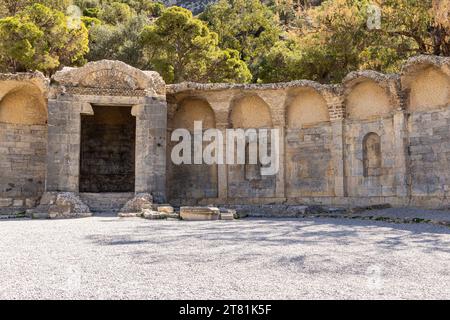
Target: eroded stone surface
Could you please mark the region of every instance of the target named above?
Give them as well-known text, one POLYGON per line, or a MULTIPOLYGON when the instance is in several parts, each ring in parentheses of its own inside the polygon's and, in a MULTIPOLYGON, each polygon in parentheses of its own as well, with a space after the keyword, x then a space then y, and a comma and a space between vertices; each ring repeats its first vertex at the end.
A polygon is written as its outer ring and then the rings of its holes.
POLYGON ((153 202, 153 198, 150 194, 142 193, 141 194, 137 194, 132 200, 128 201, 125 205, 120 211, 120 213, 138 213, 145 209, 151 209, 152 207, 153 202))
POLYGON ((182 220, 189 221, 199 221, 218 220, 220 217, 220 211, 218 208, 212 207, 181 207, 180 210, 180 215, 182 220))
POLYGON ((54 192, 47 192, 42 198, 39 207, 31 213, 34 218, 48 218, 52 219, 71 218, 77 218, 93 216, 88 206, 84 204, 77 194, 73 193, 66 192, 62 193, 54 192))
MULTIPOLYGON (((136 121, 136 160, 129 167, 135 168, 134 191, 139 196, 125 206, 122 213, 135 213, 150 207, 152 203, 168 203, 177 206, 240 205, 285 205, 286 215, 297 216, 305 213, 299 204, 338 207, 368 206, 386 203, 396 206, 414 206, 444 209, 450 205, 450 129, 450 58, 427 56, 410 58, 399 75, 386 75, 371 71, 351 72, 341 84, 326 85, 304 80, 273 84, 207 84, 187 83, 165 86, 160 76, 153 72, 142 71, 116 61, 92 62, 81 68, 66 68, 55 75, 52 83, 39 74, 0 75, 0 207, 15 211, 33 207, 45 191, 69 192, 76 195, 80 190, 80 160, 82 116, 95 116, 94 106, 128 106, 132 119, 136 121), (191 130, 193 121, 204 121, 205 129, 216 128, 224 132, 229 128, 268 127, 280 130, 280 167, 276 176, 262 177, 260 165, 173 166, 168 158, 174 144, 165 141, 174 129, 181 127, 191 130)), ((59 215, 69 211, 67 203, 61 200, 59 215)), ((100 162, 105 152, 96 158, 100 162)), ((128 185, 134 184, 130 177, 128 185)))

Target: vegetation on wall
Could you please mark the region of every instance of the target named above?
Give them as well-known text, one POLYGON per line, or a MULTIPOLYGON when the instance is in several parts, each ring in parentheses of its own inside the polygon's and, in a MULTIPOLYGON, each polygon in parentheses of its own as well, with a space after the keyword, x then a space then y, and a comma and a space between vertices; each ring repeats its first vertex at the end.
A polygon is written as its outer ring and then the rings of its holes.
POLYGON ((339 82, 349 71, 371 69, 387 73, 399 71, 400 65, 411 56, 421 54, 450 55, 450 25, 449 20, 450 0, 221 0, 213 2, 197 17, 187 10, 177 7, 166 8, 162 3, 150 0, 0 0, 0 72, 14 72, 39 70, 49 75, 64 66, 78 66, 90 61, 105 59, 116 59, 142 69, 151 69, 159 71, 168 83, 187 81, 210 82, 275 82, 308 79, 324 82, 339 82), (378 21, 374 8, 379 8, 381 15, 378 21), (71 5, 76 5, 80 10, 75 10, 71 5))

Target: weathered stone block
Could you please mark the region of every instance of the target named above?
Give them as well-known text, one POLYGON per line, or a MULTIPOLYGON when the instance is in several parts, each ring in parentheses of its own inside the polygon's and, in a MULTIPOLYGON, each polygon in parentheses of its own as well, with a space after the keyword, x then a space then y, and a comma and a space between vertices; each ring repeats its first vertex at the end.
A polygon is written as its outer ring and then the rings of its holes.
POLYGON ((24 205, 24 200, 20 199, 17 199, 13 200, 13 206, 16 207, 23 207, 24 205))
POLYGON ((13 201, 13 199, 9 198, 4 198, 0 199, 0 207, 8 207, 12 205, 13 201))
POLYGON ((220 211, 218 208, 212 207, 181 207, 180 210, 180 215, 182 220, 191 221, 199 221, 218 220, 220 216, 220 211))
POLYGON ((162 220, 167 218, 167 215, 164 213, 146 209, 148 210, 143 210, 142 215, 142 216, 144 219, 153 220, 162 220))
POLYGON ((28 208, 32 208, 36 206, 36 200, 34 199, 26 199, 25 202, 25 206, 28 208))
POLYGON ((220 220, 225 220, 227 221, 234 220, 235 211, 229 210, 231 211, 225 212, 221 212, 220 215, 220 220))

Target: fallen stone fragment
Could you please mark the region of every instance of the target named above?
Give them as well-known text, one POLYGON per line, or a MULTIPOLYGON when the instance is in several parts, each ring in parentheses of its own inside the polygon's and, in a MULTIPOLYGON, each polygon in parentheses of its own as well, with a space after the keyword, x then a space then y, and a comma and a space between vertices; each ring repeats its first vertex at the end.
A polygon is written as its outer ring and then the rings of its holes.
POLYGON ((180 210, 180 215, 182 219, 182 220, 189 221, 203 221, 218 220, 220 217, 220 211, 218 208, 214 207, 181 207, 180 210))
POLYGON ((144 219, 153 220, 162 220, 167 218, 167 215, 164 213, 159 212, 151 210, 143 210, 142 216, 144 219))
POLYGON ((225 220, 229 221, 230 220, 234 220, 234 218, 235 212, 222 212, 220 215, 220 220, 225 220))
POLYGON ((83 203, 78 194, 67 192, 63 192, 59 193, 55 192, 47 192, 42 198, 39 206, 35 209, 30 211, 30 215, 35 219, 49 219, 79 218, 93 216, 88 206, 83 203))
POLYGON ((157 207, 157 211, 163 213, 171 214, 174 213, 174 208, 172 206, 168 205, 160 205, 158 206, 157 207))
POLYGON ((139 213, 145 209, 150 209, 152 206, 153 201, 153 197, 149 194, 145 193, 140 193, 135 196, 132 200, 128 201, 125 205, 120 211, 122 213, 134 213, 132 212, 139 213))
POLYGON ((125 218, 132 218, 141 217, 142 215, 142 213, 130 213, 120 212, 118 215, 118 217, 125 218))

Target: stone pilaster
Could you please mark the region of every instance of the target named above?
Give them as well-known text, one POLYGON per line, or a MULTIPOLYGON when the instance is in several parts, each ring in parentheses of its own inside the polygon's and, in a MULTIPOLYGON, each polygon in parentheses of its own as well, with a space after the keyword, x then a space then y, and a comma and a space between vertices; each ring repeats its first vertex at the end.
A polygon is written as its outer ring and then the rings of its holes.
POLYGON ((79 170, 80 142, 80 123, 81 125, 80 112, 81 104, 73 101, 62 101, 50 100, 48 106, 49 119, 48 120, 48 143, 47 170, 46 191, 78 192, 79 170))
POLYGON ((276 194, 275 194, 277 198, 284 198, 286 197, 285 182, 285 164, 286 160, 285 155, 285 131, 284 127, 277 127, 274 129, 279 129, 279 149, 278 156, 279 166, 279 170, 276 179, 276 191, 275 189, 276 194))
POLYGON ((147 97, 144 104, 136 115, 136 181, 135 190, 136 194, 148 193, 152 195, 155 202, 164 202, 166 198, 166 176, 166 138, 167 116, 167 105, 164 97, 147 97))
POLYGON ((226 202, 226 201, 228 197, 228 168, 226 162, 226 134, 227 124, 218 124, 216 129, 220 130, 223 136, 223 154, 224 158, 223 160, 223 164, 218 164, 218 197, 221 202, 226 202))
POLYGON ((394 123, 394 133, 395 167, 395 180, 396 192, 397 196, 402 197, 408 196, 407 179, 407 170, 408 166, 407 159, 407 121, 405 112, 402 110, 395 112, 393 119, 394 123))
POLYGON ((345 180, 344 161, 344 119, 339 119, 331 122, 333 141, 332 155, 334 166, 334 191, 336 197, 343 197, 347 196, 345 180))

